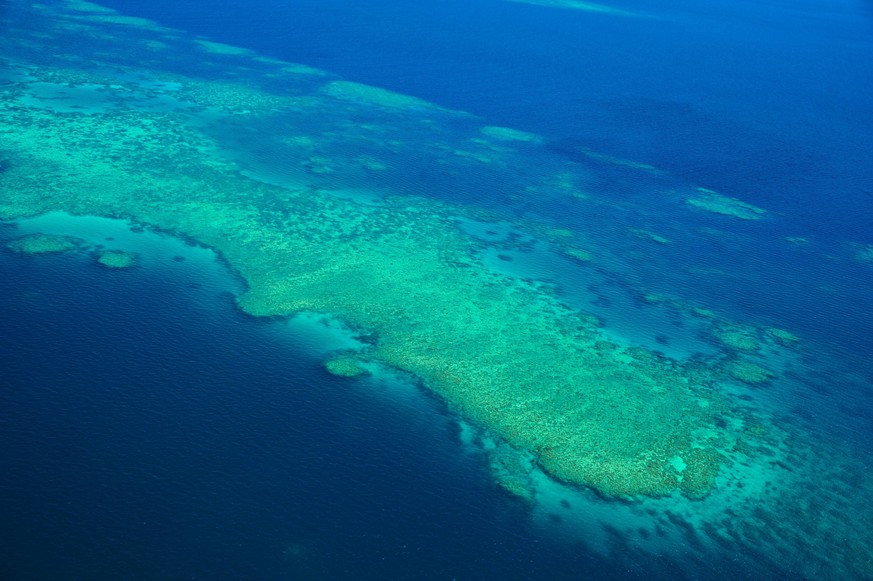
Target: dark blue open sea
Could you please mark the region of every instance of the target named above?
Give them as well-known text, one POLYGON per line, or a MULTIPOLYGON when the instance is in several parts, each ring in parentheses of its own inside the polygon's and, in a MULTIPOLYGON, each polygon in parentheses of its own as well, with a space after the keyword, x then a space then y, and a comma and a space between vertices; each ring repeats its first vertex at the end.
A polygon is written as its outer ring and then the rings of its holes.
MULTIPOLYGON (((639 549, 640 538, 626 536, 605 500, 583 491, 539 509, 514 498, 495 484, 482 446, 471 445, 467 425, 446 403, 403 377, 385 373, 353 381, 331 375, 321 365, 329 352, 355 344, 355 335, 330 318, 258 319, 244 315, 233 301, 244 285, 211 250, 120 221, 50 216, 0 224, 0 247, 25 232, 57 232, 84 237, 92 247, 121 241, 140 258, 131 270, 99 267, 90 252, 29 256, 0 251, 0 581, 373 579, 712 579, 823 578, 800 562, 779 562, 780 549, 695 541, 703 527, 639 549), (598 542, 579 537, 587 522, 597 522, 598 542)), ((621 14, 509 0, 186 0, 100 0, 102 5, 199 36, 474 114, 485 123, 543 135, 550 156, 580 160, 584 152, 659 168, 650 182, 608 165, 592 168, 591 192, 633 212, 674 243, 635 267, 631 258, 644 243, 623 233, 640 222, 573 207, 562 200, 520 200, 473 188, 447 189, 421 172, 422 193, 452 203, 491 208, 583 232, 614 250, 586 279, 533 253, 514 257, 512 276, 547 279, 559 286, 567 302, 597 314, 614 336, 680 358, 716 352, 688 321, 641 307, 635 293, 641 287, 686 299, 737 320, 792 330, 805 345, 771 385, 744 396, 788 424, 858 455, 857 466, 873 471, 873 72, 873 6, 865 0, 688 0, 608 2, 621 14), (665 202, 658 191, 701 186, 767 210, 767 220, 749 222, 665 202)), ((851 522, 851 502, 864 504, 857 514, 873 515, 866 497, 820 510, 804 506, 812 530, 829 517, 851 522)), ((0 1, 0 14, 16 15, 18 0, 0 1)), ((855 560, 873 579, 873 553, 855 560)), ((180 69, 197 71, 192 55, 179 54, 180 69)), ((850 499, 855 480, 844 478, 839 498, 850 499)), ((869 522, 857 522, 852 535, 871 536, 869 522)), ((799 476, 799 488, 829 487, 799 476)), ((869 472, 856 490, 871 491, 869 472)))
POLYGON ((41 256, 31 261, 0 253, 2 276, 2 437, 0 441, 2 506, 0 579, 308 579, 477 578, 533 575, 542 567, 558 571, 581 571, 593 565, 584 555, 543 543, 531 529, 520 506, 491 486, 480 457, 464 453, 458 442, 458 427, 441 403, 408 386, 375 381, 352 386, 322 370, 318 353, 338 342, 319 323, 291 329, 281 320, 266 323, 246 318, 235 307, 231 296, 240 286, 207 251, 144 232, 142 246, 155 258, 130 271, 114 272, 96 265, 90 256, 41 256))

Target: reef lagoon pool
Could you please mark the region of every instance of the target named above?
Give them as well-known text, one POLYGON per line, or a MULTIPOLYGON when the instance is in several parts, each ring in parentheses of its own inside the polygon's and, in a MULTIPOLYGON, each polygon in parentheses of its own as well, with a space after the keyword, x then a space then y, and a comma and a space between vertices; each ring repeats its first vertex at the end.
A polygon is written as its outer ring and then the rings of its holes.
POLYGON ((245 4, 53 0, 41 3, 0 2, 0 462, 0 576, 4 579, 873 579, 873 393, 873 15, 863 2, 603 3, 549 0, 251 2, 245 4))

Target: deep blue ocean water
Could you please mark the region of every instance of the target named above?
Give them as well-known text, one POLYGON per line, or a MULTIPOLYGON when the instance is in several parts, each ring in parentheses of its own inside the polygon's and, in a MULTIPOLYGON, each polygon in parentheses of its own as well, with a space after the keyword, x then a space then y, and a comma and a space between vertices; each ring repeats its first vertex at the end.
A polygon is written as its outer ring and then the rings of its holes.
POLYGON ((870 240, 872 229, 873 164, 869 163, 873 128, 869 97, 873 92, 873 7, 860 0, 781 2, 672 1, 666 3, 622 2, 614 5, 656 18, 626 18, 494 0, 442 0, 433 2, 312 0, 285 3, 268 0, 241 2, 108 1, 103 4, 231 44, 253 48, 266 54, 328 70, 345 78, 390 89, 482 116, 491 123, 538 132, 558 142, 577 143, 605 153, 650 164, 693 182, 791 215, 793 224, 802 231, 870 240))
MULTIPOLYGON (((396 377, 351 382, 330 376, 321 368, 326 338, 311 328, 245 318, 233 305, 240 285, 209 252, 148 233, 141 265, 129 271, 107 271, 85 255, 23 257, 0 251, 0 326, 2 502, 0 579, 482 579, 681 578, 705 555, 699 578, 764 578, 769 571, 751 555, 705 554, 693 543, 655 555, 637 553, 616 534, 614 561, 536 525, 527 508, 495 487, 481 453, 464 445, 459 420, 442 403, 396 377)), ((103 4, 201 35, 476 114, 488 122, 546 135, 553 152, 571 157, 578 146, 656 166, 676 181, 708 187, 766 208, 775 217, 762 224, 743 224, 719 216, 686 214, 647 198, 649 184, 604 180, 604 190, 644 205, 656 222, 674 226, 669 236, 681 242, 684 229, 725 228, 740 235, 729 245, 713 238, 694 255, 668 248, 640 271, 658 291, 682 289, 734 317, 790 328, 820 348, 815 364, 857 368, 860 377, 873 377, 867 355, 873 347, 873 270, 867 265, 820 257, 845 253, 845 243, 873 244, 873 16, 864 2, 717 2, 623 3, 621 7, 658 17, 635 19, 493 0, 414 2, 388 0, 219 3, 107 1, 103 4), (736 275, 729 284, 669 267, 712 267, 714 261, 736 275), (817 255, 787 252, 773 241, 783 236, 809 236, 817 255), (828 286, 832 295, 810 291, 828 286)), ((795 385, 783 381, 764 396, 819 429, 833 429, 861 449, 869 448, 873 429, 869 383, 835 384, 827 366, 795 385)), ((647 345, 663 330, 664 320, 640 318, 621 280, 606 275, 573 281, 574 272, 547 274, 621 335, 647 345)), ((522 209, 578 228, 602 228, 558 203, 522 209)), ((670 338, 675 349, 706 349, 679 320, 670 338)), ((470 204, 500 204, 479 192, 460 190, 444 195, 470 204)), ((548 269, 534 257, 517 259, 512 268, 548 269)), ((2 226, 0 242, 17 235, 13 226, 2 226)))
MULTIPOLYGON (((126 236, 125 247, 149 251, 133 269, 116 272, 97 265, 89 253, 27 257, 0 251, 0 307, 2 390, 0 397, 2 522, 0 526, 0 578, 17 580, 308 579, 537 579, 624 578, 675 579, 701 563, 693 547, 679 547, 654 559, 612 534, 613 558, 590 550, 577 539, 549 533, 532 521, 530 509, 495 486, 480 450, 463 445, 457 416, 408 381, 389 376, 354 382, 329 375, 320 365, 326 352, 344 338, 322 324, 290 326, 283 320, 254 320, 240 313, 232 300, 241 285, 210 252, 159 234, 142 232, 126 236)), ((707 574, 738 576, 750 562, 727 558, 705 562, 707 574)), ((100 221, 80 224, 81 230, 113 241, 127 226, 100 221)), ((22 233, 17 227, 0 225, 0 244, 22 233)))
POLYGON ((324 372, 315 353, 290 335, 282 322, 256 322, 239 314, 230 295, 239 285, 217 262, 192 267, 191 261, 156 263, 120 273, 101 268, 88 256, 44 256, 27 259, 0 252, 3 342, 0 351, 3 373, 0 452, 4 465, 0 480, 4 516, 0 531, 0 577, 7 579, 78 579, 483 578, 492 575, 508 578, 545 567, 556 572, 587 566, 585 555, 546 547, 542 552, 519 507, 489 484, 480 460, 461 451, 456 424, 442 404, 413 390, 406 398, 380 397, 377 383, 353 386, 324 372))

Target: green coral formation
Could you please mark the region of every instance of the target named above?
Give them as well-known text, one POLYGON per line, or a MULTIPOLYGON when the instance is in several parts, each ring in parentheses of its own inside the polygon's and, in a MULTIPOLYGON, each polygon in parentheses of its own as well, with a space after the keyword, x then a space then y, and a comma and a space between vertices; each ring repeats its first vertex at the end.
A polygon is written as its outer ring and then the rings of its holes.
POLYGON ((646 303, 653 305, 659 305, 669 303, 670 299, 664 295, 658 293, 648 292, 644 292, 639 295, 639 299, 646 303))
POLYGON ((345 355, 334 357, 324 362, 324 367, 330 374, 342 377, 358 377, 366 375, 370 373, 361 363, 357 357, 345 355))
POLYGON ((858 245, 854 255, 857 261, 863 263, 873 263, 873 245, 863 245, 865 246, 858 245))
POLYGON ((499 141, 508 141, 529 142, 538 143, 542 142, 542 138, 532 133, 527 132, 510 128, 494 126, 486 126, 481 129, 481 133, 486 136, 499 141))
POLYGON ((504 443, 497 443, 495 448, 489 452, 488 457, 489 467, 494 480, 500 488, 512 496, 522 500, 527 503, 533 503, 536 487, 531 474, 535 468, 535 459, 528 453, 517 450, 504 443))
POLYGON ((382 107, 402 109, 438 108, 434 104, 415 97, 398 93, 377 87, 349 81, 333 81, 322 87, 322 93, 338 99, 363 102, 382 107))
POLYGON ((542 195, 551 192, 556 192, 578 200, 586 200, 590 198, 585 192, 581 190, 578 181, 578 176, 568 172, 562 172, 558 174, 544 177, 540 183, 536 185, 529 185, 524 189, 527 193, 535 195, 542 195))
POLYGON ((136 265, 136 256, 128 252, 112 250, 114 251, 105 251, 100 253, 97 258, 97 263, 109 269, 126 269, 136 265))
POLYGON ((691 206, 709 212, 741 219, 746 220, 760 220, 766 215, 766 211, 760 208, 732 197, 722 195, 710 190, 703 188, 698 188, 695 196, 686 199, 686 203, 691 206))
POLYGON ((751 352, 757 351, 761 348, 761 344, 757 335, 757 331, 755 328, 743 325, 721 323, 714 328, 713 333, 717 340, 721 342, 724 346, 731 350, 751 352))
POLYGON ((273 95, 259 90, 255 87, 241 83, 234 83, 218 81, 206 82, 167 74, 164 81, 178 83, 179 87, 174 93, 173 97, 194 102, 201 106, 216 108, 236 114, 257 114, 262 115, 271 113, 278 109, 298 107, 305 104, 299 99, 292 97, 273 95))
POLYGON ((581 146, 577 146, 572 149, 585 157, 603 163, 644 171, 653 174, 662 174, 662 171, 651 165, 606 154, 599 152, 581 146))
POLYGON ((795 345, 801 340, 798 336, 784 329, 770 327, 766 329, 767 334, 778 344, 786 347, 795 345))
POLYGON ((72 10, 81 12, 100 13, 114 13, 111 9, 83 0, 69 0, 68 7, 72 10))
POLYGON ((253 56, 254 53, 250 50, 234 46, 203 39, 200 39, 195 41, 202 49, 209 53, 222 55, 245 56, 253 56))
POLYGON ((38 233, 19 238, 11 241, 6 244, 7 248, 15 252, 34 255, 37 254, 52 254, 70 252, 76 250, 80 247, 81 241, 71 237, 50 235, 38 233))
POLYGON ((755 363, 743 360, 738 360, 730 363, 727 368, 732 377, 748 384, 759 384, 768 382, 775 377, 775 373, 768 369, 755 363))
POLYGON ((720 466, 723 459, 718 451, 709 448, 691 448, 681 459, 684 465, 681 475, 680 487, 690 498, 698 500, 707 496, 712 489, 720 466))
POLYGON ((590 262, 593 258, 591 254, 584 250, 578 248, 572 247, 563 248, 563 253, 574 260, 582 263, 586 263, 590 262))
POLYGON ((641 229, 632 228, 627 231, 632 236, 640 239, 658 243, 656 244, 666 245, 672 243, 669 239, 649 231, 641 229))

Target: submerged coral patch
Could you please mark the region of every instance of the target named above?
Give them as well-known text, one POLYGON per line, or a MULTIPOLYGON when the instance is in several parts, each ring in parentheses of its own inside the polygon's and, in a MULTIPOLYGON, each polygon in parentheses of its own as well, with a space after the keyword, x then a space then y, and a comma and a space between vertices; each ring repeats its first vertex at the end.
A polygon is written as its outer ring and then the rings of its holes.
POLYGON ((358 358, 346 355, 344 356, 337 356, 325 361, 324 366, 327 371, 333 375, 344 377, 357 377, 371 374, 362 364, 358 358))
POLYGON ((800 342, 800 338, 792 332, 783 329, 772 327, 766 329, 767 334, 777 343, 783 346, 793 346, 800 342))
POLYGON ((714 332, 715 337, 727 348, 733 350, 753 352, 760 350, 761 346, 756 329, 745 326, 733 324, 721 324, 715 327, 714 332))
POLYGON ((586 263, 590 262, 593 258, 591 254, 587 251, 578 248, 572 247, 567 247, 563 249, 564 254, 576 261, 582 263, 586 263))
POLYGON ((127 252, 114 250, 112 251, 105 251, 100 253, 97 259, 97 263, 107 268, 114 269, 124 269, 132 267, 136 264, 136 257, 134 254, 127 252))
POLYGON ((481 129, 481 133, 486 136, 499 141, 506 141, 529 142, 539 143, 543 139, 535 134, 510 128, 493 126, 486 126, 481 129))
POLYGON ((79 249, 82 241, 75 238, 64 236, 58 236, 38 233, 19 238, 6 243, 6 247, 12 251, 24 254, 50 254, 70 252, 79 249))
POLYGON ((195 41, 204 51, 214 54, 237 56, 254 56, 254 53, 250 50, 243 48, 203 39, 200 39, 195 41))
POLYGON ((873 245, 856 245, 854 256, 857 261, 866 264, 873 263, 873 245))
POLYGON ((644 17, 643 14, 617 8, 607 4, 590 2, 579 0, 510 0, 508 1, 542 6, 549 7, 569 9, 606 15, 632 17, 644 17))
POLYGON ((322 87, 322 92, 334 98, 360 102, 382 107, 398 109, 424 109, 436 108, 435 105, 419 98, 394 92, 381 88, 349 81, 333 81, 322 87))
POLYGON ((748 384, 755 384, 766 383, 775 377, 775 374, 770 370, 758 364, 743 360, 738 360, 728 364, 728 371, 732 377, 748 384))
POLYGON ((686 199, 686 203, 691 206, 708 212, 737 218, 745 220, 760 220, 766 215, 766 211, 753 205, 738 199, 722 195, 710 190, 703 188, 698 188, 695 195, 686 199))

